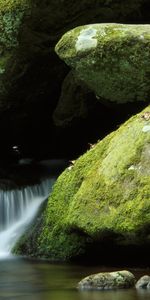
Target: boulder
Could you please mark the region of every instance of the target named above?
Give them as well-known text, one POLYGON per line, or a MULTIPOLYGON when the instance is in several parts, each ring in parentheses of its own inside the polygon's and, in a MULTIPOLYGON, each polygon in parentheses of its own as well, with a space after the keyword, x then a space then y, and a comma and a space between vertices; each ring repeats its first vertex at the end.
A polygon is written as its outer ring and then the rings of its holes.
MULTIPOLYGON (((38 140, 43 138, 43 132, 45 132, 45 136, 52 135, 52 115, 55 108, 60 97, 61 85, 68 71, 67 67, 57 56, 54 52, 54 47, 62 35, 64 33, 72 28, 83 24, 97 22, 112 22, 116 21, 121 22, 144 22, 148 19, 149 12, 148 8, 149 4, 149 0, 132 0, 134 1, 126 0, 126 4, 123 0, 86 0, 82 1, 64 0, 0 0, 0 127, 1 143, 5 149, 0 148, 0 153, 6 153, 6 148, 10 148, 14 144, 18 143, 24 150, 25 155, 33 155, 34 151, 39 152, 38 140)), ((42 155, 52 150, 43 150, 49 147, 47 142, 42 151, 42 155)), ((50 143, 55 146, 51 153, 56 152, 57 145, 54 140, 50 143)), ((70 123, 70 111, 66 116, 70 123)), ((59 124, 63 123, 62 116, 59 124)), ((75 94, 70 96, 76 98, 75 94)), ((72 89, 76 92, 76 87, 72 89)), ((65 125, 69 123, 64 121, 65 125)), ((44 137, 43 142, 47 139, 44 137)))
POLYGON ((66 33, 61 39, 56 46, 56 53, 75 71, 77 76, 85 82, 95 93, 101 101, 121 103, 143 101, 148 101, 150 96, 150 79, 149 75, 150 69, 150 25, 135 25, 113 24, 109 24, 92 24, 78 27, 66 33))
MULTIPOLYGON (((4 131, 8 131, 9 138, 13 134, 15 139, 24 134, 25 130, 29 134, 28 124, 31 124, 30 128, 35 126, 35 123, 40 119, 41 111, 45 112, 45 118, 49 119, 56 104, 58 99, 62 82, 68 70, 65 66, 54 53, 54 46, 58 41, 62 34, 74 27, 82 24, 103 21, 111 22, 115 20, 122 22, 128 21, 131 22, 143 22, 147 11, 148 0, 134 0, 131 4, 131 0, 127 0, 124 6, 124 1, 115 0, 111 1, 105 0, 88 0, 84 1, 50 0, 46 1, 34 0, 1 0, 0 3, 0 116, 4 115, 4 121, 0 118, 0 128, 4 128, 4 131), (19 132, 15 129, 19 127, 19 132), (6 110, 9 114, 5 114, 6 110)), ((44 124, 43 118, 39 123, 44 124)))
POLYGON ((69 72, 64 81, 62 85, 61 94, 56 108, 53 114, 53 118, 55 126, 65 127, 72 123, 78 118, 86 118, 88 114, 89 105, 88 104, 88 99, 90 99, 91 95, 91 93, 85 84, 75 77, 73 71, 69 72))
POLYGON ((51 89, 60 77, 61 73, 65 69, 61 62, 57 63, 57 58, 54 58, 54 46, 63 33, 72 28, 79 25, 100 20, 103 21, 112 21, 116 19, 122 22, 126 20, 131 21, 135 19, 141 22, 144 16, 143 11, 149 0, 135 0, 131 5, 130 0, 128 0, 125 6, 123 0, 119 1, 117 0, 109 1, 103 0, 99 1, 95 0, 78 1, 56 0, 47 1, 31 0, 1 0, 0 3, 0 88, 0 110, 7 109, 21 99, 23 101, 38 99, 42 94, 46 96, 50 86, 51 89), (50 76, 50 69, 53 69, 53 75, 50 76), (60 73, 59 64, 61 64, 62 68, 60 73), (139 11, 141 11, 141 16, 139 19, 139 11), (52 66, 55 59, 55 67, 52 66), (19 89, 21 86, 21 92, 19 89))
POLYGON ((100 259, 103 263, 103 256, 107 253, 106 257, 107 261, 112 256, 114 263, 114 255, 116 255, 116 264, 120 255, 120 250, 111 250, 116 246, 122 246, 130 256, 131 246, 135 246, 132 259, 138 253, 137 249, 143 245, 143 250, 150 246, 150 203, 149 199, 150 191, 150 167, 149 163, 150 157, 150 105, 144 110, 131 118, 118 129, 94 145, 91 145, 91 149, 78 159, 72 162, 70 166, 60 175, 55 184, 46 208, 42 216, 41 226, 38 226, 33 234, 26 235, 26 239, 17 248, 17 252, 37 256, 51 257, 53 259, 66 260, 83 255, 91 255, 91 259, 100 259), (102 246, 106 243, 106 251, 102 251, 102 246), (93 252, 89 249, 93 246, 93 252))
POLYGON ((150 276, 146 275, 142 276, 137 282, 136 285, 136 289, 150 289, 150 276))
POLYGON ((107 273, 101 273, 95 274, 88 276, 81 280, 78 284, 78 289, 83 290, 105 290, 120 289, 124 289, 134 287, 135 282, 135 278, 134 276, 131 272, 124 270, 123 271, 119 271, 107 273))

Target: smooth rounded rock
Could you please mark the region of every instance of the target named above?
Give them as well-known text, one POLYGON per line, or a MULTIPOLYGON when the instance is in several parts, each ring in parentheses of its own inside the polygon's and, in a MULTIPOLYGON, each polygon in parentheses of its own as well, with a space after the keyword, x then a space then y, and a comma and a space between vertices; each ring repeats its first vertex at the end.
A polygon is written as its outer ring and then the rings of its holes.
POLYGON ((47 95, 48 90, 51 90, 56 81, 60 79, 60 75, 64 68, 60 68, 61 61, 57 65, 57 60, 53 54, 53 48, 56 43, 62 34, 72 28, 82 24, 97 22, 98 20, 111 22, 115 19, 119 22, 129 22, 135 19, 141 23, 141 15, 145 20, 145 7, 143 7, 143 0, 137 0, 132 4, 130 0, 126 0, 126 4, 124 6, 124 0, 114 0, 110 1, 106 0, 75 0, 50 0, 46 1, 34 0, 0 0, 0 111, 9 108, 12 104, 15 105, 17 96, 19 102, 21 97, 21 104, 28 99, 34 102, 38 95, 40 99, 42 94, 47 95), (20 82, 24 82, 20 89, 20 82))
POLYGON ((137 289, 150 289, 150 276, 146 275, 143 276, 137 281, 136 286, 137 289))
POLYGON ((130 272, 125 270, 121 271, 119 271, 107 273, 100 273, 91 275, 83 279, 79 282, 78 287, 81 290, 101 290, 120 289, 129 288, 133 287, 135 283, 135 279, 134 275, 130 272))
POLYGON ((145 101, 149 99, 150 95, 150 25, 130 25, 107 23, 102 24, 92 24, 78 27, 66 33, 61 39, 56 46, 56 52, 70 67, 76 71, 77 76, 81 78, 95 93, 99 99, 104 101, 121 103, 141 101, 145 101))

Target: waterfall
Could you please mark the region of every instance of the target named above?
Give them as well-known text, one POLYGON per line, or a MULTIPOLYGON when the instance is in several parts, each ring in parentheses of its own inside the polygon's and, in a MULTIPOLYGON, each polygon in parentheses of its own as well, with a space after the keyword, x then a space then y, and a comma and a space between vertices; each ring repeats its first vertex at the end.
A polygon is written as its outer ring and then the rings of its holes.
POLYGON ((22 235, 25 231, 27 227, 36 215, 41 204, 46 200, 48 196, 51 191, 52 186, 55 180, 54 177, 50 179, 46 179, 35 185, 26 187, 21 189, 9 190, 0 190, 0 257, 5 257, 10 255, 12 249, 17 241, 22 235))

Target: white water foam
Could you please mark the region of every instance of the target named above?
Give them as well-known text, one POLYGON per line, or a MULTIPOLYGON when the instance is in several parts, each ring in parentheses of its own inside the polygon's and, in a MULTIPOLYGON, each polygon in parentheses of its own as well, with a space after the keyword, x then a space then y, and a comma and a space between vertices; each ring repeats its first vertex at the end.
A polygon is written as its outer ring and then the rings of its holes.
POLYGON ((27 227, 36 215, 40 206, 47 198, 51 191, 52 186, 55 180, 54 178, 44 180, 38 185, 29 186, 21 189, 15 190, 10 190, 4 191, 0 190, 0 258, 4 258, 11 255, 11 251, 17 241, 22 235, 25 231, 27 227))

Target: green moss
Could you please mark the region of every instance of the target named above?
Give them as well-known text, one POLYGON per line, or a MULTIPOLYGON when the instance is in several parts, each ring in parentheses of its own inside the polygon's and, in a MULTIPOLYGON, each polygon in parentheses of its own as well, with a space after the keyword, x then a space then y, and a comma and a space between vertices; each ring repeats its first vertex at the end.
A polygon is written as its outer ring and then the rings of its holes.
MULTIPOLYGON (((83 233, 88 237, 99 239, 101 238, 101 233, 107 230, 110 230, 120 235, 124 235, 128 237, 129 233, 135 233, 150 220, 148 197, 150 193, 150 183, 149 174, 145 174, 144 166, 144 162, 149 154, 142 155, 144 149, 150 145, 150 133, 141 132, 144 124, 149 124, 149 121, 144 121, 139 114, 127 122, 122 127, 99 143, 82 157, 77 160, 71 170, 66 170, 59 178, 54 188, 52 195, 49 200, 48 206, 45 217, 45 226, 39 238, 40 247, 45 244, 44 234, 46 235, 49 246, 51 243, 48 237, 50 228, 60 228, 61 233, 67 231, 73 232, 77 230, 83 233), (135 169, 129 169, 133 164, 135 169)), ((67 239, 69 240, 73 234, 69 234, 67 239)), ((53 237, 53 247, 56 239, 53 237)), ((63 253, 67 250, 64 245, 63 253)))
POLYGON ((27 13, 27 11, 29 15, 29 9, 31 5, 30 0, 0 0, 0 108, 5 109, 11 105, 7 103, 11 100, 6 101, 5 97, 9 94, 9 89, 11 88, 11 84, 14 80, 16 74, 14 74, 16 67, 16 52, 19 47, 19 34, 21 30, 23 20, 27 13))
MULTIPOLYGON (((150 106, 140 114, 133 117, 118 129, 103 140, 98 142, 92 149, 76 160, 74 165, 66 169, 58 179, 54 187, 52 194, 49 199, 46 209, 43 215, 41 229, 36 239, 36 250, 30 252, 25 252, 37 256, 44 256, 56 259, 68 259, 77 256, 86 250, 86 245, 92 241, 100 242, 107 233, 109 237, 118 236, 118 243, 121 237, 121 243, 134 244, 141 242, 140 232, 150 224, 150 205, 149 201, 150 191, 150 168, 148 163, 150 158, 150 132, 143 132, 144 126, 150 126, 150 120, 144 119, 144 112, 150 113, 150 106)), ((144 235, 145 243, 149 241, 149 232, 144 235)), ((23 243, 27 248, 30 244, 31 239, 23 243)))
POLYGON ((149 99, 150 93, 150 80, 149 76, 150 70, 150 42, 149 25, 133 25, 111 24, 97 24, 93 25, 80 26, 66 33, 58 43, 56 46, 56 52, 64 61, 76 71, 77 76, 84 80, 87 84, 100 98, 121 103, 135 101, 145 101, 149 99), (92 44, 95 39, 95 46, 92 44), (93 30, 93 37, 91 34, 93 30))
POLYGON ((3 1, 5 0, 0 0, 0 7, 1 11, 8 11, 8 9, 11 10, 17 7, 18 6, 20 6, 25 3, 25 0, 7 0, 3 1))
POLYGON ((51 80, 53 86, 53 81, 60 81, 60 74, 64 74, 64 67, 56 58, 56 62, 53 66, 54 60, 54 46, 62 34, 67 31, 76 26, 88 23, 106 22, 112 22, 117 19, 120 22, 132 21, 132 18, 141 21, 144 10, 144 4, 149 0, 132 0, 134 1, 126 0, 126 4, 123 0, 115 0, 111 1, 105 0, 85 0, 81 1, 65 0, 42 0, 0 0, 0 59, 3 59, 7 52, 10 52, 10 58, 9 63, 1 70, 5 70, 5 74, 1 72, 0 81, 0 93, 1 107, 7 102, 8 107, 22 103, 26 103, 26 99, 30 99, 30 103, 35 101, 35 96, 41 100, 41 92, 45 96, 45 90, 50 93, 51 88, 49 82, 51 80), (39 78, 39 72, 40 74, 39 84, 35 86, 35 78, 39 78), (22 85, 21 102, 20 100, 20 81, 22 85), (29 79, 30 84, 27 84, 25 77, 29 79), (46 69, 45 64, 46 59, 48 64, 46 69), (37 66, 33 71, 33 64, 37 66), (57 78, 53 79, 55 73, 57 78))
POLYGON ((26 11, 29 6, 30 0, 29 1, 25 0, 18 1, 9 0, 3 1, 1 0, 0 3, 0 42, 2 48, 3 46, 3 50, 6 49, 10 49, 16 47, 18 44, 18 35, 22 21, 23 18, 26 11))
POLYGON ((10 58, 11 58, 11 56, 9 52, 8 53, 4 53, 6 54, 4 55, 0 58, 0 74, 3 74, 5 71, 7 65, 7 61, 8 63, 10 58))

